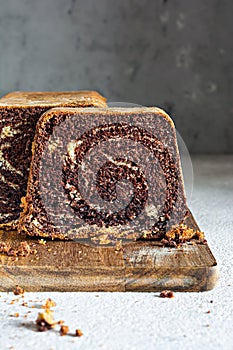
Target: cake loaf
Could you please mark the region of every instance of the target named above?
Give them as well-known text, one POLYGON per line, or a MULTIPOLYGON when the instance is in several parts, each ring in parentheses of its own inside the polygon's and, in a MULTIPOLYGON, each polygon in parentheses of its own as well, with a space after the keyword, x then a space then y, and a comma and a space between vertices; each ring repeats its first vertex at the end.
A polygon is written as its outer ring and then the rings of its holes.
POLYGON ((158 108, 140 108, 108 108, 70 109, 58 108, 52 109, 42 115, 38 122, 32 150, 32 159, 26 197, 22 199, 23 209, 20 217, 19 230, 29 235, 63 239, 72 239, 92 244, 114 244, 120 240, 124 242, 138 239, 142 237, 153 237, 157 239, 162 239, 168 231, 182 223, 188 214, 174 124, 168 115, 158 108))
POLYGON ((106 107, 106 99, 96 92, 92 91, 75 91, 73 92, 13 92, 0 99, 0 228, 12 228, 17 222, 19 218, 21 197, 25 195, 31 157, 31 144, 34 137, 37 122, 39 118, 44 112, 53 107, 61 106, 68 107, 106 107))

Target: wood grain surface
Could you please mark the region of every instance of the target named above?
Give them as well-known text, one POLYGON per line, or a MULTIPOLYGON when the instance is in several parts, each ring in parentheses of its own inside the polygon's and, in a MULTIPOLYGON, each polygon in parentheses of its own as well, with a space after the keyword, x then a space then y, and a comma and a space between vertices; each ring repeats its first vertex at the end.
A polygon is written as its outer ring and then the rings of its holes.
MULTIPOLYGON (((10 257, 0 253, 0 291, 12 291, 17 283, 27 291, 129 291, 154 292, 169 289, 176 291, 204 291, 212 289, 218 280, 218 270, 216 261, 208 246, 203 244, 185 244, 179 248, 172 248, 164 247, 158 242, 136 242, 125 245, 119 252, 115 247, 92 247, 72 241, 47 241, 45 245, 40 245, 38 239, 27 238, 16 231, 0 231, 0 240, 15 247, 22 241, 26 241, 37 250, 37 254, 24 257, 10 257)), ((190 226, 197 228, 195 221, 191 216, 186 223, 190 226)))

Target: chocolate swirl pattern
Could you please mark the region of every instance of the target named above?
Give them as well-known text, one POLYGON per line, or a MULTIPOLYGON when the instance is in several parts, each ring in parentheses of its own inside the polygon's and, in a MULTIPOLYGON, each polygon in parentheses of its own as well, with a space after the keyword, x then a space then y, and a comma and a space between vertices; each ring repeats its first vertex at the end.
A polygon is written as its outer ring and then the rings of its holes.
POLYGON ((116 199, 116 182, 121 180, 126 179, 132 182, 134 190, 134 194, 126 208, 114 213, 105 213, 96 210, 91 207, 82 196, 79 190, 79 185, 78 174, 84 158, 88 151, 97 145, 110 139, 128 139, 141 144, 158 159, 166 180, 166 198, 162 212, 162 214, 152 228, 152 232, 155 230, 165 230, 166 224, 171 210, 176 201, 177 195, 178 179, 174 162, 167 148, 153 135, 142 128, 125 124, 109 124, 93 129, 82 135, 80 139, 76 140, 75 155, 75 162, 73 163, 71 158, 68 154, 65 160, 65 164, 63 169, 65 190, 70 200, 70 205, 77 213, 80 218, 91 225, 96 225, 100 227, 105 227, 121 225, 125 225, 139 215, 146 204, 148 196, 148 185, 145 176, 138 165, 126 159, 118 159, 105 163, 103 167, 98 171, 97 180, 97 188, 101 197, 108 201, 116 199))
POLYGON ((91 244, 114 244, 117 240, 128 241, 140 238, 146 234, 157 239, 162 238, 167 230, 183 221, 187 211, 174 126, 169 117, 162 111, 156 108, 123 108, 91 109, 75 109, 52 111, 48 112, 38 128, 38 134, 35 140, 35 146, 26 200, 28 205, 21 216, 21 229, 28 234, 53 237, 64 239, 68 238, 91 244))

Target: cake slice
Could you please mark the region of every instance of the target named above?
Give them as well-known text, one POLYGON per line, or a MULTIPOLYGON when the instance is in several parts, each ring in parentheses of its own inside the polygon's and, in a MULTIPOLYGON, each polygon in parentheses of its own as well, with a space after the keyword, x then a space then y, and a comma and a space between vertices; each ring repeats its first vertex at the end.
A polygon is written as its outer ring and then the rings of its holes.
POLYGON ((72 239, 92 244, 114 244, 119 241, 130 241, 144 237, 163 239, 167 232, 183 223, 188 214, 174 124, 170 117, 163 110, 156 108, 140 108, 91 108, 87 109, 81 108, 53 108, 41 116, 37 125, 32 151, 32 159, 26 197, 22 199, 23 209, 20 217, 19 230, 32 236, 37 236, 64 239, 72 239))
POLYGON ((57 107, 61 106, 68 107, 106 107, 106 99, 96 92, 92 91, 75 91, 71 92, 12 92, 0 99, 0 228, 12 228, 17 222, 19 218, 21 197, 25 195, 31 157, 31 145, 35 134, 36 124, 41 114, 53 107, 57 107))

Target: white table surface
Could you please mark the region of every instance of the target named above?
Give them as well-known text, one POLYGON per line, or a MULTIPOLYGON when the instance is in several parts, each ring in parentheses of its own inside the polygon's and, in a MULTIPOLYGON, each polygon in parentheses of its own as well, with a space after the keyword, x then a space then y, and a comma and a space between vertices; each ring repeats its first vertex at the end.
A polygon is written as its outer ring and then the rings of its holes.
POLYGON ((26 293, 24 299, 28 302, 29 307, 22 306, 22 301, 11 304, 12 299, 18 299, 11 293, 0 293, 0 349, 35 350, 40 349, 99 349, 103 350, 122 349, 126 350, 143 349, 179 349, 233 349, 233 252, 233 156, 192 156, 194 168, 194 190, 190 207, 201 229, 205 231, 210 247, 216 258, 220 268, 220 280, 217 287, 212 291, 200 293, 175 293, 174 299, 161 299, 157 293, 26 293), (35 320, 43 302, 49 296, 58 304, 54 309, 56 319, 63 319, 72 332, 79 327, 85 334, 79 338, 59 335, 59 329, 41 333, 36 331, 35 320), (20 312, 18 318, 11 316, 16 312, 20 312), (23 317, 29 311, 27 319, 23 317))

